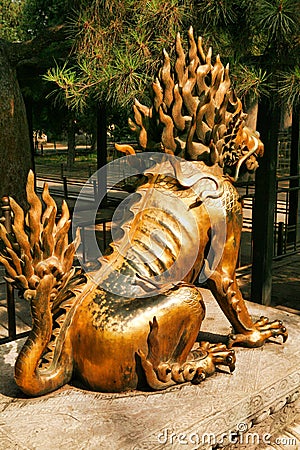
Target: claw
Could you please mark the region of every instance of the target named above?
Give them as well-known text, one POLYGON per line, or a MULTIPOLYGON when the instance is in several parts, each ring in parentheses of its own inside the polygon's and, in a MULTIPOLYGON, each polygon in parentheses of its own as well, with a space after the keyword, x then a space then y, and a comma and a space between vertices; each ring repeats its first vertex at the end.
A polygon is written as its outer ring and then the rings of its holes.
POLYGON ((231 373, 235 370, 235 365, 236 359, 234 351, 233 354, 231 353, 227 356, 226 360, 228 364, 227 364, 229 368, 231 373))
POLYGON ((270 322, 268 318, 263 316, 253 324, 253 328, 244 334, 230 334, 228 337, 228 347, 230 348, 234 345, 239 345, 253 348, 262 346, 269 338, 274 337, 282 336, 283 344, 288 339, 288 333, 286 328, 281 320, 277 320, 270 322))
POLYGON ((261 316, 259 320, 255 323, 258 324, 261 326, 262 326, 268 323, 269 321, 268 317, 262 316, 261 316))
POLYGON ((205 380, 206 376, 202 368, 198 368, 196 371, 196 373, 192 381, 194 385, 195 384, 199 384, 203 381, 205 380))
POLYGON ((161 381, 165 383, 169 382, 171 379, 171 369, 169 364, 165 363, 162 363, 158 366, 157 371, 157 378, 161 381))
MULTIPOLYGON (((173 380, 169 379, 168 381, 164 382, 158 379, 156 372, 154 371, 152 363, 147 359, 143 351, 139 349, 137 352, 141 360, 141 363, 144 370, 148 385, 155 390, 162 390, 167 388, 176 384, 173 380)), ((167 375, 166 373, 168 369, 164 366, 165 371, 165 375, 167 375)))
POLYGON ((195 364, 187 363, 183 366, 183 377, 185 380, 186 381, 193 381, 195 376, 196 369, 194 365, 195 364))
POLYGON ((176 383, 184 383, 185 381, 183 371, 183 369, 178 363, 174 363, 172 367, 172 377, 176 383))

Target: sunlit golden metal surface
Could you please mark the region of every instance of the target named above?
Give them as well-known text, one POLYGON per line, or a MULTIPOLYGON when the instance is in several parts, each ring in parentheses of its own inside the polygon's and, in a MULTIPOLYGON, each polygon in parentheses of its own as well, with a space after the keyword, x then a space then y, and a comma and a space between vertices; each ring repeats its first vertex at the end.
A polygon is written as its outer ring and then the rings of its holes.
MULTIPOLYGON (((173 69, 168 54, 164 51, 164 62, 153 88, 153 105, 149 108, 135 101, 132 127, 136 131, 141 149, 160 151, 183 158, 180 162, 171 160, 149 169, 137 190, 137 203, 131 210, 133 215, 123 226, 123 236, 112 244, 111 252, 101 259, 101 269, 92 278, 72 266, 77 243, 67 243, 70 224, 68 208, 64 202, 60 219, 56 221, 57 206, 45 186, 43 193, 44 208, 34 190, 33 173, 28 176, 27 196, 30 207, 25 219, 24 212, 14 200, 10 200, 14 218, 13 234, 9 235, 0 223, 0 229, 3 251, 0 261, 5 267, 8 281, 20 290, 31 306, 33 329, 16 362, 15 381, 26 394, 33 396, 45 394, 69 382, 75 374, 91 389, 107 392, 118 392, 133 389, 151 389, 158 390, 189 381, 196 383, 213 374, 219 364, 234 371, 235 355, 231 347, 235 344, 252 347, 262 346, 269 337, 281 336, 286 341, 287 331, 280 321, 269 322, 264 316, 256 322, 252 321, 237 284, 235 272, 239 250, 242 224, 242 212, 238 194, 232 183, 242 172, 256 170, 258 156, 262 156, 263 147, 258 135, 245 127, 241 102, 230 88, 229 69, 222 66, 219 56, 213 65, 211 50, 205 54, 200 40, 196 43, 190 29, 188 53, 184 53, 179 35, 176 41, 177 58, 173 69), (194 284, 200 274, 204 277, 234 331, 228 338, 228 345, 201 343, 195 350, 195 344, 205 313, 205 308, 200 291, 194 284), (206 253, 209 246, 219 258, 212 262, 206 253), (171 163, 169 174, 162 170, 166 163, 171 163)), ((127 154, 135 154, 130 146, 117 146, 127 154)))

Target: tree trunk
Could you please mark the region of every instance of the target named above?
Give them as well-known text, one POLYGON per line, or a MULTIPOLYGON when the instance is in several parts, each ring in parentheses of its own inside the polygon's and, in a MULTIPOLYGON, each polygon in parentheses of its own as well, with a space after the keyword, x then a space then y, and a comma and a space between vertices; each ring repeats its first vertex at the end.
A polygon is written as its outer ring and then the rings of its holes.
POLYGON ((250 101, 250 99, 246 99, 245 103, 245 107, 247 115, 246 123, 247 127, 248 127, 253 130, 256 130, 257 123, 258 109, 258 99, 257 99, 250 101))
POLYGON ((67 162, 67 166, 68 170, 72 169, 74 165, 75 161, 76 146, 75 139, 75 122, 74 117, 72 113, 69 113, 68 123, 67 136, 68 141, 67 162))
POLYGON ((277 149, 280 114, 279 108, 271 109, 270 100, 262 98, 259 106, 258 115, 258 127, 261 134, 261 139, 265 147, 263 158, 259 162, 259 167, 256 172, 255 187, 255 195, 252 213, 253 256, 252 271, 251 300, 257 303, 261 303, 265 305, 270 305, 271 301, 272 279, 272 271, 274 236, 274 215, 276 203, 276 180, 277 158, 277 149))
POLYGON ((22 206, 26 206, 25 189, 28 171, 31 167, 31 152, 29 134, 25 107, 16 76, 15 70, 11 65, 7 56, 5 43, 0 40, 0 83, 1 83, 0 96, 0 196, 9 195, 15 198, 22 206))

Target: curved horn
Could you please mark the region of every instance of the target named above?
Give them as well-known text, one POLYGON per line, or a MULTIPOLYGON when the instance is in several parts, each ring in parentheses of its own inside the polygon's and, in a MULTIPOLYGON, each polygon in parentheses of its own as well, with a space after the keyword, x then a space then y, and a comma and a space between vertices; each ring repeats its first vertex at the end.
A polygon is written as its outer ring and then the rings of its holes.
POLYGON ((242 165, 251 155, 255 153, 258 148, 258 139, 254 136, 252 136, 253 139, 255 143, 254 148, 248 151, 248 153, 241 158, 238 162, 236 167, 235 176, 231 179, 235 182, 237 181, 239 174, 240 169, 242 165))

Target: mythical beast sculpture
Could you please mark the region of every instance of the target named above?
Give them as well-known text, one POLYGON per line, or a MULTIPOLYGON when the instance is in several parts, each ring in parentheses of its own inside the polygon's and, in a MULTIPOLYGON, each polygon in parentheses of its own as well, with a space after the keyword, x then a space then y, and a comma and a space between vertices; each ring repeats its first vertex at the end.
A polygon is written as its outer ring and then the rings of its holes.
MULTIPOLYGON (((258 135, 245 128, 241 102, 230 88, 228 67, 224 68, 218 55, 213 65, 210 50, 205 55, 200 38, 196 44, 190 29, 188 54, 184 53, 179 35, 176 41, 176 63, 172 69, 168 54, 164 51, 164 61, 153 87, 153 105, 149 108, 136 101, 134 107, 135 119, 130 124, 137 133, 141 150, 167 153, 166 160, 148 170, 143 183, 137 189, 138 200, 131 208, 132 215, 122 227, 123 234, 111 247, 111 252, 100 258, 101 268, 91 276, 73 268, 73 261, 76 245, 67 241, 70 223, 67 205, 63 204, 61 217, 56 224, 57 207, 45 186, 42 197, 46 206, 44 210, 33 188, 33 173, 29 174, 27 189, 29 208, 27 216, 14 200, 10 200, 14 217, 13 232, 10 236, 0 224, 0 236, 4 244, 0 260, 7 270, 7 280, 20 290, 31 305, 33 328, 15 364, 15 381, 27 395, 36 396, 52 391, 69 382, 75 373, 92 390, 116 392, 149 386, 157 390, 188 381, 198 382, 215 371, 217 365, 224 365, 234 370, 235 356, 231 347, 236 344, 252 347, 262 346, 269 337, 282 336, 286 341, 288 333, 282 323, 262 317, 256 322, 252 321, 236 282, 235 271, 239 248, 242 223, 241 205, 238 194, 232 183, 242 170, 255 170, 258 156, 262 155, 263 147, 258 135), (206 310, 200 292, 194 284, 200 272, 206 277, 210 288, 235 332, 228 337, 228 345, 203 343, 194 347, 206 310)), ((135 153, 130 146, 118 148, 130 154, 135 153)))

